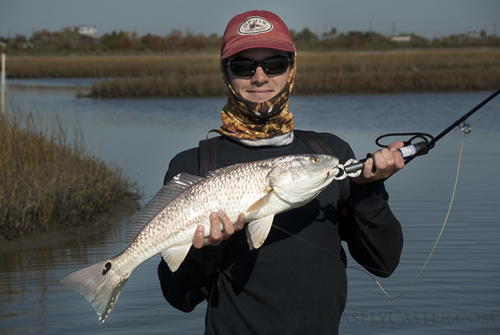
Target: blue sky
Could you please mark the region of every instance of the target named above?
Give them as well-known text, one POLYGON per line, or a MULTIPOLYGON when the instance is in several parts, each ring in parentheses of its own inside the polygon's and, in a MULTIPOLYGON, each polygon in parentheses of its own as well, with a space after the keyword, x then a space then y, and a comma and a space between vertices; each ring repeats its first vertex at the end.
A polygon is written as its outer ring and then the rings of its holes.
POLYGON ((295 0, 256 0, 248 1, 224 0, 93 0, 0 0, 0 36, 13 37, 19 33, 29 38, 34 31, 45 29, 52 31, 60 31, 63 27, 82 25, 97 25, 98 37, 105 33, 122 30, 136 33, 140 35, 151 33, 162 36, 166 35, 173 29, 207 34, 216 33, 222 36, 225 26, 232 16, 253 9, 264 9, 272 11, 279 15, 290 28, 298 31, 306 27, 319 34, 335 27, 338 32, 359 31, 373 31, 389 36, 395 30, 396 34, 405 33, 413 33, 430 38, 485 29, 489 35, 495 32, 500 36, 500 0, 295 0))

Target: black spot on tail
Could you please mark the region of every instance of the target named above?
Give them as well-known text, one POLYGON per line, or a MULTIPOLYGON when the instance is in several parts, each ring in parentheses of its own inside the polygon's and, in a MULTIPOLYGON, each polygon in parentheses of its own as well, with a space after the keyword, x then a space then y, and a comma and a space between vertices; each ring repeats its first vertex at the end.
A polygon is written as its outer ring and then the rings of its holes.
POLYGON ((102 274, 102 275, 106 275, 109 271, 110 270, 112 265, 111 262, 107 262, 105 265, 105 269, 103 269, 102 274))

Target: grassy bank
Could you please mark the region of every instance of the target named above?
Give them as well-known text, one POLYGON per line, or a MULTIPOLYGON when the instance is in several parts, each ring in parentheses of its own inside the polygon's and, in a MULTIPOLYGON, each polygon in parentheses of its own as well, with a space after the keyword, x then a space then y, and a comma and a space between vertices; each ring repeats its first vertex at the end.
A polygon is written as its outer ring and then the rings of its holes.
POLYGON ((219 68, 217 54, 203 55, 185 54, 187 55, 138 55, 90 56, 75 56, 9 57, 7 61, 7 78, 101 78, 124 77, 135 77, 151 75, 167 75, 173 73, 187 75, 212 73, 219 68))
POLYGON ((36 113, 25 114, 18 109, 0 117, 0 235, 8 239, 24 236, 36 230, 52 230, 92 223, 96 214, 109 212, 119 201, 138 198, 138 186, 124 177, 121 168, 107 164, 85 153, 83 138, 80 131, 76 130, 77 135, 71 142, 67 138, 67 134, 60 120, 55 115, 53 120, 41 120, 36 113))
MULTIPOLYGON (((384 52, 349 52, 301 53, 298 57, 298 74, 293 94, 307 95, 311 94, 409 92, 454 91, 492 90, 500 87, 500 48, 463 48, 461 49, 436 49, 408 50, 384 52)), ((34 58, 15 58, 9 61, 8 73, 10 77, 76 77, 115 78, 102 82, 93 84, 91 96, 103 98, 136 97, 173 97, 224 96, 225 92, 219 70, 218 55, 188 55, 140 56, 105 56, 34 58)))
POLYGON ((400 52, 348 53, 330 54, 309 54, 305 56, 298 72, 301 76, 297 80, 296 93, 301 94, 367 93, 379 93, 453 91, 491 90, 500 88, 500 49, 441 49, 400 52))
MULTIPOLYGON (((500 88, 500 49, 457 49, 453 50, 432 50, 397 52, 331 53, 307 53, 298 56, 298 73, 293 93, 298 95, 362 93, 383 93, 490 90, 500 88)), ((158 75, 145 74, 138 78, 124 78, 93 84, 91 96, 103 98, 136 97, 179 97, 202 96, 224 96, 225 92, 217 63, 217 56, 212 59, 200 59, 195 56, 189 56, 178 62, 183 65, 166 72, 158 71, 158 75), (206 61, 205 71, 195 71, 188 73, 182 70, 192 64, 201 64, 206 61), (212 67, 212 72, 207 71, 212 67)))

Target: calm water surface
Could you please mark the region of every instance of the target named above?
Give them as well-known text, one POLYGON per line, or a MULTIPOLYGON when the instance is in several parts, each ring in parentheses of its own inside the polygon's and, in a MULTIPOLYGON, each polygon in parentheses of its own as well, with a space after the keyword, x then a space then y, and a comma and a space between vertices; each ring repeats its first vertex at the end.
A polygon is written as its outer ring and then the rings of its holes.
MULTIPOLYGON (((496 111, 473 126, 471 134, 466 137, 458 185, 452 209, 442 236, 425 270, 405 294, 394 300, 385 296, 372 278, 355 269, 348 269, 349 295, 340 330, 342 334, 420 334, 426 332, 432 334, 497 334, 500 329, 500 260, 498 256, 500 249, 500 179, 498 175, 500 160, 500 111, 496 111)), ((173 309, 162 297, 156 274, 159 255, 141 265, 130 278, 110 316, 103 325, 97 326, 95 313, 89 304, 74 291, 56 284, 67 273, 121 252, 125 246, 122 238, 127 219, 104 234, 70 243, 52 245, 29 251, 0 255, 0 333, 33 333, 56 334, 71 332, 86 334, 203 334, 205 304, 188 314, 173 309)), ((43 89, 30 88, 31 81, 9 81, 8 99, 43 118, 57 110, 71 133, 76 120, 83 131, 87 149, 105 160, 125 167, 127 174, 144 186, 147 201, 160 187, 170 159, 179 151, 195 146, 212 129, 220 125, 219 111, 225 102, 223 98, 145 100, 141 99, 97 100, 75 98, 74 81, 42 81, 43 89)), ((490 94, 490 92, 461 93, 292 97, 291 106, 298 128, 332 132, 347 140, 360 158, 376 149, 374 139, 383 133, 419 131, 436 135, 490 94)), ((386 182, 392 209, 402 223, 405 243, 400 266, 390 278, 378 280, 391 297, 403 292, 420 270, 440 233, 452 195, 463 133, 457 128, 440 141, 428 155, 418 158, 386 182)), ((470 119, 471 123, 500 103, 498 97, 470 119)), ((321 320, 323 316, 304 313, 303 320, 321 320)), ((359 267, 351 259, 348 266, 359 267)))

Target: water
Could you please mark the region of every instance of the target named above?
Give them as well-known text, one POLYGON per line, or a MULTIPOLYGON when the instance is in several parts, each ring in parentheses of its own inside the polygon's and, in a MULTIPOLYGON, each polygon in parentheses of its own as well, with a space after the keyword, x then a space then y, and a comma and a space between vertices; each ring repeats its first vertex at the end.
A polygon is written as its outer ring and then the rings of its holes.
MULTIPOLYGON (((340 328, 341 334, 382 334, 391 333, 406 334, 435 333, 444 334, 471 333, 496 334, 500 328, 500 306, 497 301, 500 296, 499 233, 500 199, 498 169, 500 161, 500 111, 496 111, 473 126, 471 134, 466 137, 458 185, 452 209, 442 236, 427 266, 413 285, 403 296, 395 300, 387 298, 370 277, 355 269, 348 269, 349 291, 347 304, 340 328)), ((118 253, 125 247, 121 241, 126 221, 99 236, 68 243, 55 244, 24 252, 0 255, 0 333, 33 333, 56 334, 72 331, 84 334, 199 334, 203 332, 205 304, 187 314, 173 309, 162 297, 156 273, 159 256, 143 264, 134 272, 123 291, 116 307, 103 325, 97 326, 95 313, 88 303, 75 292, 56 283, 65 274, 118 253)), ((148 198, 160 188, 170 159, 181 150, 193 147, 220 123, 219 111, 226 101, 222 98, 176 99, 134 99, 106 100, 76 99, 71 82, 57 80, 57 88, 50 88, 50 81, 43 89, 21 88, 23 81, 16 81, 17 86, 8 88, 7 97, 12 102, 17 101, 26 109, 43 116, 57 109, 61 118, 71 125, 77 120, 83 131, 87 149, 103 159, 125 167, 127 174, 139 182, 148 198)), ((436 135, 490 94, 486 92, 460 93, 292 97, 291 107, 299 128, 333 132, 349 142, 359 157, 376 150, 374 139, 383 133, 419 131, 436 135)), ((441 140, 429 154, 414 160, 405 169, 387 181, 391 207, 404 226, 405 243, 400 266, 390 278, 378 280, 391 296, 397 296, 406 288, 417 274, 430 252, 444 222, 452 194, 463 133, 457 128, 441 140)), ((470 119, 471 123, 500 103, 498 97, 470 119)), ((354 261, 349 260, 349 266, 358 266, 354 261)))

